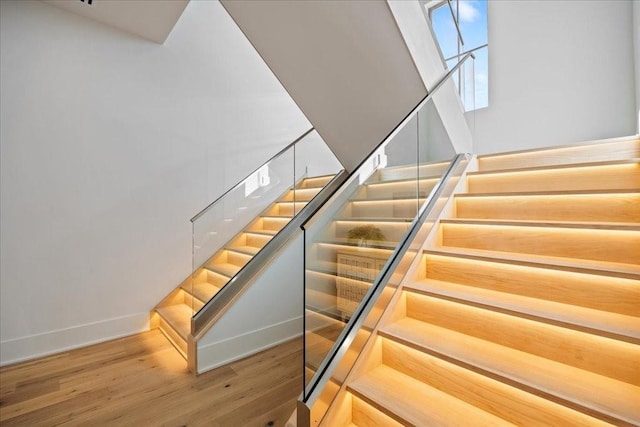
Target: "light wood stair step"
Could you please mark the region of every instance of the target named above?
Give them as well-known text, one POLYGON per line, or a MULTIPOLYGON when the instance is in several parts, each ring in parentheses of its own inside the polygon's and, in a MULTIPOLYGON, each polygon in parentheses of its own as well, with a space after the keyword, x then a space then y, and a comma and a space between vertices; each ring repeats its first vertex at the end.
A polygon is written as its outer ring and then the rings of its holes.
MULTIPOLYGON (((562 326, 621 340, 628 340, 640 345, 640 305, 638 305, 638 291, 640 291, 640 282, 637 287, 634 302, 609 299, 614 305, 620 302, 626 306, 637 304, 631 310, 635 311, 635 315, 628 315, 580 306, 569 303, 561 303, 542 298, 535 298, 487 289, 479 287, 430 279, 424 279, 405 285, 404 289, 420 294, 462 300, 469 303, 492 307, 497 310, 540 321, 561 324, 562 326)), ((605 306, 596 294, 590 297, 595 302, 605 306)), ((605 288, 601 293, 607 293, 605 288)))
POLYGON ((561 164, 571 164, 598 161, 613 161, 640 157, 640 138, 636 135, 627 137, 616 138, 562 146, 558 146, 540 149, 525 150, 477 156, 480 170, 494 170, 521 168, 535 166, 549 166, 561 164))
POLYGON ((316 188, 321 189, 325 187, 336 175, 331 174, 329 175, 317 176, 306 178, 301 183, 298 188, 316 188))
POLYGON ((433 177, 409 180, 386 181, 376 182, 367 182, 358 191, 358 198, 369 198, 373 199, 390 198, 397 198, 426 197, 438 182, 441 178, 439 177, 433 177))
POLYGON ((377 170, 370 179, 373 181, 389 181, 407 179, 415 179, 416 176, 441 176, 449 166, 451 162, 438 162, 436 163, 422 164, 418 166, 416 164, 399 166, 389 166, 377 170))
POLYGON ((544 222, 534 222, 462 220, 441 220, 442 246, 447 247, 457 247, 506 252, 517 252, 538 255, 586 259, 591 260, 640 265, 640 227, 636 225, 604 225, 598 224, 594 225, 544 222))
POLYGON ((405 223, 412 223, 415 217, 356 217, 342 216, 335 218, 335 221, 347 221, 355 223, 369 223, 382 222, 405 223))
POLYGON ((272 207, 265 211, 266 215, 282 217, 292 218, 294 214, 294 207, 296 215, 303 208, 305 207, 308 202, 296 201, 297 202, 281 201, 277 201, 272 207))
POLYGON ((340 238, 347 238, 350 231, 359 227, 365 227, 369 226, 377 228, 383 234, 384 238, 380 243, 384 244, 385 240, 396 242, 400 241, 405 235, 411 224, 403 221, 394 221, 391 217, 385 221, 371 222, 363 223, 362 221, 346 220, 334 220, 333 236, 340 238))
MULTIPOLYGON (((516 425, 546 425, 550 426, 587 425, 592 426, 599 425, 604 426, 610 424, 500 381, 426 353, 404 345, 389 339, 382 339, 382 363, 387 366, 457 399, 516 425)), ((460 425, 476 425, 475 420, 462 418, 458 413, 447 413, 448 422, 460 425)))
MULTIPOLYGON (((373 406, 368 404, 364 401, 356 396, 351 396, 351 412, 352 422, 349 424, 345 424, 351 427, 368 426, 402 427, 402 424, 377 409, 373 406)), ((330 426, 330 424, 322 424, 325 425, 330 426)))
POLYGON ((322 188, 298 188, 294 190, 291 190, 283 197, 278 200, 280 202, 308 202, 312 200, 319 192, 322 188))
POLYGON ((206 268, 218 274, 226 276, 230 279, 236 275, 240 271, 241 267, 237 265, 228 263, 211 263, 206 266, 206 268))
POLYGON ((262 249, 261 247, 249 246, 228 246, 227 249, 244 254, 254 256, 262 249))
POLYGON ((344 213, 339 216, 343 217, 347 216, 354 219, 367 217, 390 218, 414 218, 418 210, 419 205, 424 204, 424 199, 418 200, 414 198, 408 199, 380 199, 376 200, 360 199, 355 199, 348 202, 344 213))
POLYGON ((588 274, 595 274, 613 277, 626 278, 636 280, 640 280, 640 266, 614 262, 592 261, 591 260, 527 254, 517 253, 509 253, 496 251, 465 248, 441 247, 440 248, 428 249, 423 252, 426 254, 431 254, 475 260, 494 262, 507 262, 516 265, 555 269, 561 271, 573 271, 588 274))
POLYGON ((613 190, 640 190, 640 165, 637 158, 632 160, 608 162, 590 163, 521 169, 496 171, 487 171, 471 172, 467 174, 468 193, 502 193, 548 191, 613 190))
POLYGON ((404 425, 420 426, 435 425, 443 426, 452 425, 461 425, 459 420, 467 420, 476 425, 509 425, 505 421, 436 389, 425 384, 409 376, 384 365, 380 365, 348 385, 348 390, 363 401, 404 425), (451 420, 451 414, 456 414, 457 421, 451 420))
POLYGON ((508 219, 531 220, 565 221, 624 222, 640 222, 640 192, 634 191, 624 192, 581 192, 575 193, 559 192, 508 194, 460 194, 455 196, 456 217, 460 218, 483 219, 508 219))
POLYGON ((184 290, 192 295, 201 302, 204 303, 208 302, 220 289, 219 287, 207 282, 200 282, 202 283, 186 284, 182 286, 184 290))
POLYGON ((422 296, 407 292, 407 317, 384 327, 379 334, 409 346, 464 365, 531 392, 576 406, 629 422, 640 422, 640 408, 636 404, 640 395, 640 368, 636 362, 640 356, 638 346, 625 342, 583 333, 483 309, 422 296), (607 390, 606 395, 594 394, 593 390, 607 390))
POLYGON ((484 290, 539 300, 543 300, 587 309, 636 317, 640 317, 640 280, 610 275, 605 271, 593 269, 567 268, 563 265, 559 266, 541 263, 527 262, 497 258, 468 256, 461 254, 446 252, 430 251, 425 253, 425 267, 426 279, 416 282, 445 282, 466 286, 469 292, 476 292, 471 288, 477 288, 479 293, 484 290))
POLYGON ((187 338, 190 332, 191 325, 190 321, 193 314, 192 308, 185 304, 176 304, 168 306, 155 308, 160 318, 159 329, 184 357, 187 358, 187 338))

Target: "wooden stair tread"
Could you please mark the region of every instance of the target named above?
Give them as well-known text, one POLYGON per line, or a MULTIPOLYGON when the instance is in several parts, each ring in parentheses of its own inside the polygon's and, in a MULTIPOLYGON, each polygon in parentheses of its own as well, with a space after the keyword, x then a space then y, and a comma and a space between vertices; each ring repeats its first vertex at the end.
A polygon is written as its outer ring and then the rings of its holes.
POLYGON ((406 223, 410 223, 414 221, 414 217, 339 217, 334 219, 335 221, 356 222, 370 223, 371 222, 383 222, 406 223))
POLYGON ((640 339, 640 317, 636 317, 547 300, 454 283, 431 279, 424 279, 403 285, 403 289, 428 295, 437 295, 466 301, 516 313, 568 324, 578 328, 587 328, 604 335, 614 335, 618 338, 628 337, 629 338, 640 339))
POLYGON ((640 407, 636 404, 640 396, 640 387, 601 375, 464 334, 445 328, 428 324, 411 318, 404 318, 382 328, 380 335, 409 346, 469 367, 502 381, 545 396, 549 396, 631 423, 640 423, 640 407), (594 393, 594 390, 607 390, 607 393, 594 393))
POLYGON ((470 193, 458 193, 454 195, 454 198, 475 198, 502 197, 506 198, 524 196, 546 196, 553 197, 589 195, 597 196, 598 195, 640 195, 640 191, 637 189, 613 189, 609 190, 570 190, 540 191, 505 192, 470 193))
POLYGON ((251 234, 255 234, 269 236, 275 236, 279 231, 279 230, 259 229, 254 228, 250 228, 243 231, 245 233, 251 234))
POLYGON ((632 158, 630 159, 606 161, 587 162, 563 164, 558 164, 539 166, 506 169, 494 170, 483 170, 468 172, 466 176, 473 177, 478 176, 493 175, 519 173, 522 173, 538 171, 548 171, 566 169, 570 169, 589 168, 605 166, 614 166, 632 164, 638 164, 640 160, 639 158, 632 158))
POLYGON ((524 220, 529 221, 542 221, 592 224, 599 223, 636 223, 640 218, 640 192, 636 191, 622 192, 563 192, 494 194, 459 194, 455 196, 456 216, 460 219, 524 220))
POLYGON ((253 246, 249 246, 243 245, 245 246, 228 246, 227 249, 230 250, 247 255, 255 256, 262 248, 257 247, 253 246))
MULTIPOLYGON (((588 415, 487 376, 475 371, 410 347, 389 339, 381 339, 382 363, 428 385, 480 409, 517 425, 574 426, 611 426, 608 422, 601 421, 588 415)), ((465 420, 458 419, 456 414, 450 414, 452 420, 462 424, 465 420)))
POLYGON ((349 199, 349 202, 356 202, 363 203, 361 202, 374 203, 387 203, 391 202, 394 203, 398 203, 403 202, 403 203, 420 201, 418 202, 422 203, 427 199, 423 196, 419 197, 421 198, 415 197, 411 197, 393 198, 389 197, 371 198, 372 197, 364 198, 355 198, 349 199))
POLYGON ((363 183, 364 187, 370 186, 387 185, 402 184, 420 181, 421 182, 433 181, 437 181, 443 177, 440 175, 431 175, 427 176, 423 176, 410 178, 397 178, 385 180, 382 180, 378 178, 374 178, 373 176, 363 183))
POLYGON ((182 339, 186 341, 190 332, 191 324, 191 319, 193 312, 191 308, 185 304, 176 304, 168 306, 156 308, 156 310, 161 317, 177 332, 182 339))
POLYGON ((447 256, 455 256, 464 257, 470 259, 479 259, 498 262, 508 262, 516 264, 539 266, 546 268, 551 268, 595 274, 606 275, 640 280, 640 266, 629 264, 578 259, 516 253, 477 249, 445 247, 424 250, 424 253, 447 256))
POLYGON ((409 376, 384 365, 380 365, 348 385, 348 390, 382 412, 404 424, 417 426, 430 425, 460 425, 466 422, 477 425, 509 425, 505 421, 436 389, 416 380, 409 376), (452 413, 456 419, 452 420, 452 413))
POLYGON ((237 265, 228 263, 219 263, 215 262, 213 263, 209 263, 206 268, 217 273, 224 275, 231 278, 240 271, 241 267, 237 265))
POLYGON ((624 142, 640 142, 640 134, 618 137, 592 140, 575 143, 562 144, 546 147, 538 147, 526 149, 484 154, 478 155, 478 159, 483 159, 517 155, 526 154, 537 154, 577 148, 577 149, 595 147, 599 152, 602 147, 609 144, 624 142))
POLYGON ((492 226, 522 227, 537 228, 555 228, 560 229, 565 228, 591 230, 619 230, 636 232, 640 231, 640 224, 636 223, 608 222, 571 221, 556 221, 534 220, 525 220, 503 219, 498 220, 492 219, 482 219, 453 218, 449 219, 442 219, 440 224, 456 224, 469 225, 492 226))
POLYGON ((593 161, 595 159, 603 161, 621 159, 632 157, 640 157, 640 140, 637 135, 633 136, 593 141, 576 144, 563 145, 544 148, 538 148, 483 155, 477 156, 480 168, 486 170, 496 170, 521 166, 567 163, 578 163, 587 160, 593 161))
POLYGON ((192 287, 191 291, 192 295, 201 301, 201 302, 206 303, 220 290, 220 287, 215 286, 209 283, 196 283, 192 287))
POLYGON ((300 184, 299 184, 298 188, 317 188, 322 189, 337 175, 333 174, 329 174, 327 175, 322 175, 304 178, 300 184))
POLYGON ((372 242, 367 246, 359 246, 358 243, 345 238, 343 239, 335 238, 331 240, 326 240, 315 242, 319 245, 325 245, 334 246, 342 250, 342 253, 351 253, 355 255, 370 256, 375 252, 382 256, 387 257, 391 255, 397 246, 398 242, 394 241, 382 241, 384 242, 376 241, 372 242))

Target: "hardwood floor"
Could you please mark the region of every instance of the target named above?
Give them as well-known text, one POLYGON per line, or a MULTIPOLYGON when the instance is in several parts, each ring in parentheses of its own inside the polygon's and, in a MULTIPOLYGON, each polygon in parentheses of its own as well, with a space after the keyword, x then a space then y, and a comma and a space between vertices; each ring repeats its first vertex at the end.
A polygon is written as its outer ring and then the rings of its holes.
POLYGON ((0 423, 3 427, 18 426, 88 425, 131 426, 284 426, 295 407, 302 384, 302 339, 297 339, 196 377, 188 372, 186 362, 157 329, 149 332, 66 352, 0 369, 0 423))

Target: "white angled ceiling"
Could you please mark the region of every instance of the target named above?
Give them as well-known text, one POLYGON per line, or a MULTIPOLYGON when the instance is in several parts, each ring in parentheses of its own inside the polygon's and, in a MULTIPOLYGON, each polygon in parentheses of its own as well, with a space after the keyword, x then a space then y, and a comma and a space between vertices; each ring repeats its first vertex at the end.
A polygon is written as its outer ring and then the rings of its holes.
POLYGON ((77 0, 42 0, 47 3, 71 12, 114 27, 127 32, 161 44, 165 41, 190 0, 93 0, 92 4, 88 4, 88 0, 83 1, 77 0))

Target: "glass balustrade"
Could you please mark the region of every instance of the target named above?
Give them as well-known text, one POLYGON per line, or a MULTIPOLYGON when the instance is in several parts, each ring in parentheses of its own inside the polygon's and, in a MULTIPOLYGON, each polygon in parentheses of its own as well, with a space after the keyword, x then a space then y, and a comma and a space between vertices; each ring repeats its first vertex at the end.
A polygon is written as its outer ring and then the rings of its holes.
MULTIPOLYGON (((317 402, 322 408, 330 403, 385 307, 419 251, 417 236, 427 215, 426 210, 442 190, 444 174, 449 174, 460 161, 439 114, 439 98, 435 95, 426 97, 370 156, 366 159, 323 207, 303 225, 305 242, 304 389, 302 404, 310 408, 317 402)), ((432 93, 436 91, 458 71, 455 66, 432 93)))
POLYGON ((274 237, 294 216, 300 212, 343 167, 316 131, 312 129, 273 157, 203 210, 192 219, 193 245, 193 273, 191 281, 192 309, 195 313, 234 278, 274 237))

